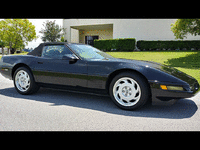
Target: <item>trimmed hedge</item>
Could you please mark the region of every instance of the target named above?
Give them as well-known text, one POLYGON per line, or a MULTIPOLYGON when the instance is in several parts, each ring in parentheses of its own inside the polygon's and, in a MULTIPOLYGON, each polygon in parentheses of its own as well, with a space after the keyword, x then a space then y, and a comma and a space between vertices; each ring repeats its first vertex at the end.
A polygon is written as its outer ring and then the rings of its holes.
POLYGON ((133 51, 135 49, 136 45, 136 39, 134 38, 125 38, 123 39, 115 39, 99 40, 94 40, 94 47, 95 47, 101 50, 106 51, 111 51, 112 48, 112 50, 121 51, 133 51))
POLYGON ((182 41, 147 41, 139 40, 141 41, 137 41, 137 45, 138 49, 142 50, 146 49, 144 50, 155 50, 160 49, 158 50, 169 49, 173 50, 178 49, 182 50, 184 49, 191 50, 191 48, 193 48, 197 50, 198 49, 200 49, 200 40, 182 41))
POLYGON ((178 49, 181 50, 185 49, 186 50, 190 50, 193 48, 197 50, 200 49, 200 40, 196 40, 178 41, 149 41, 139 40, 136 44, 136 39, 134 38, 125 38, 123 39, 114 39, 98 40, 94 40, 94 47, 104 51, 109 51, 113 50, 118 51, 134 51, 132 50, 136 49, 136 45, 137 43, 137 48, 141 50, 167 50, 169 49, 174 50, 178 49))

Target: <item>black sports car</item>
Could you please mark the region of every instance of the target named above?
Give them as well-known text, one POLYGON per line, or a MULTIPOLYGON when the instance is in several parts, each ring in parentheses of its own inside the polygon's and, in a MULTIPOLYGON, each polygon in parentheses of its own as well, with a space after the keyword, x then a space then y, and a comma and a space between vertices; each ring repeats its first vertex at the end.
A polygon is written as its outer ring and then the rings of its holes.
POLYGON ((199 90, 199 84, 194 78, 174 68, 153 62, 133 60, 119 59, 113 57, 91 46, 83 44, 50 42, 52 43, 42 43, 31 52, 26 55, 4 56, 1 58, 0 67, 1 74, 5 77, 14 80, 14 85, 17 91, 21 94, 31 94, 37 92, 40 86, 46 87, 67 89, 69 90, 91 92, 105 94, 109 94, 114 103, 122 109, 132 110, 141 107, 149 100, 158 99, 164 101, 168 101, 172 99, 188 98, 193 96, 199 90))

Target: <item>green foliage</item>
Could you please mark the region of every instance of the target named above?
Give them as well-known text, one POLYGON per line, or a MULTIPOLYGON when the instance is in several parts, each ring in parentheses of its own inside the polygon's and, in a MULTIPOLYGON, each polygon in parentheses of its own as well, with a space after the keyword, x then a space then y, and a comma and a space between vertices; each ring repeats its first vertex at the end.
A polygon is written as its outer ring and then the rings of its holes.
POLYGON ((3 45, 2 45, 3 47, 6 46, 10 48, 11 49, 23 48, 25 45, 26 44, 34 39, 38 38, 36 37, 35 26, 27 19, 6 19, 1 21, 0 22, 0 41, 2 41, 3 45))
POLYGON ((0 41, 0 47, 5 47, 5 42, 4 41, 0 41))
POLYGON ((63 42, 65 42, 64 37, 65 36, 62 36, 60 41, 63 42))
POLYGON ((179 39, 188 38, 185 36, 189 33, 195 36, 198 35, 200 35, 200 19, 177 19, 175 23, 170 25, 173 27, 171 27, 171 31, 173 32, 175 37, 177 38, 175 39, 179 39))
POLYGON ((178 50, 183 50, 184 48, 188 50, 191 50, 191 48, 199 49, 200 47, 200 41, 198 40, 194 41, 196 40, 188 41, 190 40, 184 41, 147 41, 139 40, 141 41, 137 41, 137 47, 141 50, 155 50, 160 49, 158 50, 168 49, 170 48, 171 50, 180 49, 178 50))
POLYGON ((111 51, 112 48, 112 50, 121 51, 133 51, 135 49, 136 39, 132 38, 126 38, 122 39, 112 39, 98 40, 94 40, 94 47, 95 47, 101 50, 106 51, 111 51))
POLYGON ((48 21, 44 22, 43 27, 44 25, 44 29, 41 29, 41 31, 38 31, 44 35, 41 37, 43 42, 56 42, 60 41, 60 40, 63 35, 65 30, 63 29, 65 28, 61 28, 58 24, 55 23, 55 19, 53 22, 51 21, 46 20, 48 21))
POLYGON ((141 50, 146 50, 150 51, 157 50, 161 50, 165 49, 166 50, 170 49, 173 50, 177 50, 175 49, 181 50, 185 49, 186 50, 190 50, 193 48, 197 50, 200 49, 200 40, 194 40, 188 41, 190 40, 184 41, 181 40, 177 41, 149 41, 139 40, 136 44, 136 40, 132 38, 130 39, 126 38, 128 39, 118 39, 100 40, 94 40, 94 47, 104 51, 111 51, 111 49, 117 51, 132 51, 136 48, 135 47, 137 43, 137 47, 141 50))

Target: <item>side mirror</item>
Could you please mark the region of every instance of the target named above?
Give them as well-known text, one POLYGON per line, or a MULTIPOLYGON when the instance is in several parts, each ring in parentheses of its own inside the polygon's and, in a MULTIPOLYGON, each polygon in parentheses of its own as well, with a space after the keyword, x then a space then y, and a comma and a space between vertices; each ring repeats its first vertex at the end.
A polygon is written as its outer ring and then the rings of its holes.
POLYGON ((64 60, 69 60, 69 62, 70 64, 76 62, 78 60, 76 56, 73 55, 75 54, 66 54, 61 58, 64 60))

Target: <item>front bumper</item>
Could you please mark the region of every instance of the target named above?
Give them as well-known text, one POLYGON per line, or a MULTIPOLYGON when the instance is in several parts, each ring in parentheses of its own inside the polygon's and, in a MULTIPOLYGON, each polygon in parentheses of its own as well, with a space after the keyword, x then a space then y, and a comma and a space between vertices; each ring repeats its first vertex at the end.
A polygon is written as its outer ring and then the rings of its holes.
POLYGON ((162 101, 168 101, 173 99, 177 99, 188 98, 192 97, 197 93, 199 89, 199 85, 197 81, 196 80, 193 84, 189 85, 190 84, 186 85, 181 85, 174 83, 166 83, 154 81, 151 81, 149 82, 150 84, 152 95, 152 100, 157 99, 161 100, 162 101), (175 86, 179 86, 183 87, 184 90, 183 91, 171 90, 165 90, 161 89, 160 85, 175 86))

